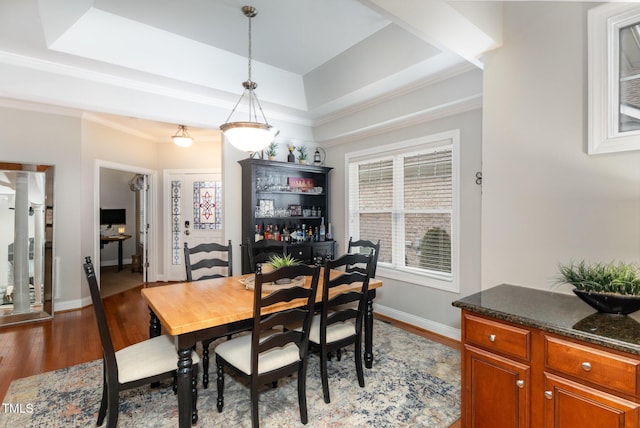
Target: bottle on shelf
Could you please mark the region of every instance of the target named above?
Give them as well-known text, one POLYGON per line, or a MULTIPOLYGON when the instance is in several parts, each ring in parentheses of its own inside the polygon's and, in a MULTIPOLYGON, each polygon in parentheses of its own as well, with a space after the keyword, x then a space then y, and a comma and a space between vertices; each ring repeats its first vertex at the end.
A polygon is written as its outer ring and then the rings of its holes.
POLYGON ((281 240, 281 234, 279 230, 278 225, 275 225, 275 226, 273 234, 273 239, 279 241, 281 240))
POLYGON ((331 225, 331 223, 328 223, 328 225, 326 233, 326 240, 332 240, 331 225))
POLYGON ((326 233, 324 221, 324 217, 321 218, 321 223, 319 229, 319 240, 321 241, 325 241, 326 239, 326 233))
POLYGON ((255 233, 254 238, 256 243, 257 242, 263 239, 263 237, 261 233, 260 226, 261 225, 257 224, 255 226, 255 233))

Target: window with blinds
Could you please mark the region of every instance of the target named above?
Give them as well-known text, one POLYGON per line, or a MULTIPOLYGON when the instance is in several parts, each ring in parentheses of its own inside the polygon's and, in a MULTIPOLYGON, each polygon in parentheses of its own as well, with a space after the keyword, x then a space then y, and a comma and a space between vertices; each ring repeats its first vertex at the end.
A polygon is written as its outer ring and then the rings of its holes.
POLYGON ((399 146, 396 150, 377 153, 370 151, 363 155, 348 157, 348 234, 356 239, 380 240, 381 246, 377 266, 450 282, 453 276, 455 248, 452 238, 454 234, 455 176, 454 144, 451 139, 433 142, 399 146))

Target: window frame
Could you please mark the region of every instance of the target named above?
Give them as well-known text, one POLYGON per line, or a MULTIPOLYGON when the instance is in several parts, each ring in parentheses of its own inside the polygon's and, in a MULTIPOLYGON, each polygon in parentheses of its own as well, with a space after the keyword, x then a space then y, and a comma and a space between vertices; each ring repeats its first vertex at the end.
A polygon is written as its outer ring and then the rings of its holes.
MULTIPOLYGON (((358 230, 351 230, 351 208, 349 203, 351 190, 350 175, 350 164, 393 157, 402 154, 410 154, 426 147, 433 149, 450 146, 452 151, 452 197, 451 220, 451 275, 439 274, 433 271, 426 272, 415 267, 399 266, 394 266, 390 263, 378 261, 376 276, 397 280, 409 283, 452 292, 459 292, 460 262, 460 163, 460 129, 455 129, 447 131, 366 149, 345 153, 345 162, 344 166, 345 174, 345 223, 346 241, 351 237, 358 240, 358 230)), ((392 235, 394 242, 404 241, 404 222, 395 222, 393 217, 397 215, 392 209, 392 235)))
POLYGON ((640 22, 640 6, 636 4, 631 5, 616 3, 610 3, 593 8, 588 11, 588 149, 588 155, 636 150, 640 150, 640 130, 626 131, 619 131, 620 102, 619 91, 619 73, 620 67, 619 58, 619 33, 622 28, 640 22))

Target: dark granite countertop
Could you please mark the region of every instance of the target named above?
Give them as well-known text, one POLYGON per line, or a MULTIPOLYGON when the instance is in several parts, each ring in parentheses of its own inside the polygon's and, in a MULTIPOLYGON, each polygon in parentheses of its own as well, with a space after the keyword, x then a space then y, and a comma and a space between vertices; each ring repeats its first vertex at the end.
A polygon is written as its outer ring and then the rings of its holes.
POLYGON ((574 295, 503 284, 452 302, 453 306, 479 314, 557 334, 640 356, 640 311, 627 316, 599 313, 574 295))

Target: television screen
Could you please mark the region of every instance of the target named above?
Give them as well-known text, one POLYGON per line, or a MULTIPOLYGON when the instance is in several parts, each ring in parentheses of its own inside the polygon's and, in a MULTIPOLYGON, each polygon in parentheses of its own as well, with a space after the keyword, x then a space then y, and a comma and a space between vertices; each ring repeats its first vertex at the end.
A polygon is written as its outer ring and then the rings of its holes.
POLYGON ((100 209, 100 225, 115 225, 126 224, 126 209, 100 209))

